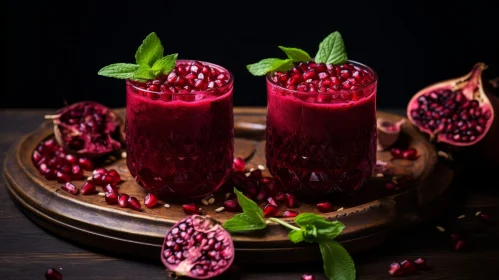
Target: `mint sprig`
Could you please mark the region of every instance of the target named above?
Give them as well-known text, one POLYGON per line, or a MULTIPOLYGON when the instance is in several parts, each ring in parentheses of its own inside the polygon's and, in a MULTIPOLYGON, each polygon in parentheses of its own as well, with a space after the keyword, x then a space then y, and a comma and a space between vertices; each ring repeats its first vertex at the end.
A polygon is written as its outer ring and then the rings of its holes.
POLYGON ((136 64, 124 63, 117 63, 106 66, 99 70, 98 74, 102 76, 111 77, 121 79, 130 79, 139 81, 150 80, 162 75, 168 75, 175 67, 178 54, 174 53, 169 55, 163 56, 164 50, 160 40, 154 31, 144 39, 136 52, 135 56, 136 64))
MULTIPOLYGON (((302 213, 295 218, 296 227, 282 220, 275 218, 269 218, 269 221, 277 223, 291 230, 287 237, 294 243, 304 242, 313 243, 318 243, 322 255, 323 261, 324 272, 328 279, 343 280, 354 280, 356 275, 355 266, 351 257, 341 244, 333 240, 345 229, 344 224, 339 221, 327 221, 324 217, 310 213, 302 213)), ((236 189, 234 190, 240 205, 243 211, 224 223, 223 227, 229 231, 236 232, 255 230, 260 230, 266 228, 267 224, 264 217, 263 211, 258 205, 236 189)))
MULTIPOLYGON (((288 59, 270 58, 264 59, 256 63, 247 65, 248 71, 255 76, 262 76, 270 72, 277 71, 288 71, 293 67, 293 63, 310 61, 312 59, 306 51, 296 48, 277 46, 287 55, 288 59)), ((347 60, 347 56, 343 40, 340 33, 336 31, 327 36, 319 45, 319 49, 314 60, 318 63, 323 63, 337 65, 345 63, 347 60)))

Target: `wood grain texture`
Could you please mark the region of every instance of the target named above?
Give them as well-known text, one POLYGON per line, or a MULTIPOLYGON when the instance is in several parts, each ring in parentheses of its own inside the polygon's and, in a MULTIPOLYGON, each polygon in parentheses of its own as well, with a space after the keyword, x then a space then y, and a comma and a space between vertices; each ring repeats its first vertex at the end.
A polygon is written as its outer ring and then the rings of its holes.
MULTIPOLYGON (((439 217, 431 209, 425 214, 434 219, 424 225, 408 230, 394 232, 388 242, 376 249, 354 256, 358 273, 358 279, 391 279, 386 273, 389 263, 419 256, 427 257, 434 270, 405 278, 412 279, 497 279, 499 275, 495 266, 499 257, 499 224, 496 222, 499 216, 499 195, 497 175, 490 177, 484 176, 492 172, 497 172, 497 167, 481 167, 477 169, 472 165, 458 170, 453 188, 454 192, 445 193, 444 200, 450 202, 439 217), (445 235, 435 230, 437 224, 444 226, 450 231, 457 231, 466 236, 471 246, 470 252, 455 253, 450 248, 445 235), (473 215, 478 210, 486 211, 494 222, 487 225, 473 215), (464 213, 467 218, 460 220, 455 218, 464 213)), ((158 262, 141 262, 139 258, 125 259, 120 256, 96 253, 89 248, 77 246, 48 233, 33 224, 15 207, 7 194, 4 183, 0 180, 0 223, 0 274, 3 279, 42 279, 47 268, 52 267, 61 268, 65 279, 168 279, 167 274, 158 262)), ((2 111, 0 115, 0 121, 3 125, 0 129, 0 150, 2 154, 23 135, 39 126, 46 111, 2 111)), ((241 270, 241 279, 300 279, 300 275, 305 272, 312 272, 320 279, 325 279, 321 273, 321 264, 317 262, 285 265, 260 265, 243 266, 241 270)), ((436 209, 445 202, 439 201, 434 203, 436 209)), ((0 176, 4 171, 0 169, 0 176)), ((3 165, 3 156, 0 162, 3 165)))

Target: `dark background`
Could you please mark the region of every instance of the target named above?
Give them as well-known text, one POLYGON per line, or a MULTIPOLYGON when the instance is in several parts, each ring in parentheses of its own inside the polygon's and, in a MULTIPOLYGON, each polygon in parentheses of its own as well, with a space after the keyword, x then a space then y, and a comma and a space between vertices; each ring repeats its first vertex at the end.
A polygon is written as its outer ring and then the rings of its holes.
POLYGON ((266 105, 265 81, 263 77, 254 77, 247 72, 245 65, 269 57, 285 57, 276 46, 299 47, 314 55, 321 40, 335 30, 342 32, 349 58, 365 63, 379 73, 378 108, 404 107, 411 96, 427 84, 467 73, 475 62, 484 61, 490 66, 487 72, 491 77, 499 76, 499 22, 494 1, 475 0, 471 1, 372 1, 366 0, 344 1, 207 1, 40 1, 34 2, 3 0, 2 5, 3 46, 2 61, 3 70, 0 107, 43 107, 54 108, 85 99, 95 100, 112 107, 125 106, 124 81, 98 76, 97 71, 103 66, 117 62, 134 62, 134 52, 148 33, 155 31, 162 40, 166 53, 179 52, 179 57, 209 61, 227 67, 235 76, 234 102, 236 106, 266 105))

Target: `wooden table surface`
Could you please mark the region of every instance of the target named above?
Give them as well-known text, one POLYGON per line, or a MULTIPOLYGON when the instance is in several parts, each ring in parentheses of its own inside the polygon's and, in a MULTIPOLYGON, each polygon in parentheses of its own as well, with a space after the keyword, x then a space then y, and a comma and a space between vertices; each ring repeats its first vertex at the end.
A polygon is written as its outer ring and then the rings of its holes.
MULTIPOLYGON (((403 279, 499 279, 499 222, 499 186, 498 167, 479 167, 474 166, 459 169, 453 186, 453 192, 447 194, 449 204, 444 214, 435 213, 435 220, 414 229, 395 232, 390 240, 377 249, 354 256, 359 280, 391 279, 387 272, 390 262, 426 257, 433 270, 416 274, 403 279), (453 252, 448 236, 452 232, 457 232, 466 237, 469 250, 465 252, 453 252), (491 222, 487 223, 474 215, 479 210, 487 213, 490 217, 491 222), (446 232, 442 233, 436 230, 436 224, 446 228, 446 232), (456 219, 461 215, 466 215, 464 219, 456 219)), ((143 262, 137 259, 124 259, 108 253, 98 252, 72 244, 43 230, 32 223, 15 207, 4 186, 3 175, 3 163, 5 151, 23 135, 35 129, 43 120, 43 115, 51 111, 45 110, 0 110, 0 165, 0 174, 2 178, 0 182, 0 279, 43 279, 45 271, 52 266, 61 270, 65 279, 168 279, 168 274, 160 263, 143 262)), ((313 273, 317 279, 324 279, 321 263, 300 263, 283 265, 240 267, 239 279, 299 279, 303 273, 313 273)), ((392 110, 399 113, 403 110, 392 110)))

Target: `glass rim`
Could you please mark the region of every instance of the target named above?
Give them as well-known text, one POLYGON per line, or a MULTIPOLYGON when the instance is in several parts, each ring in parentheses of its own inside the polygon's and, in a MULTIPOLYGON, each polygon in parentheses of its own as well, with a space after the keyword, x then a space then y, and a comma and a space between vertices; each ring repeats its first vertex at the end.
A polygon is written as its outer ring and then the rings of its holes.
POLYGON ((343 89, 332 92, 312 92, 296 90, 289 89, 277 84, 271 80, 271 76, 275 71, 270 72, 266 74, 267 83, 269 83, 276 87, 294 94, 307 95, 313 95, 315 96, 319 94, 324 95, 332 95, 340 93, 349 92, 355 92, 366 88, 376 83, 378 79, 377 73, 370 67, 362 63, 352 60, 347 60, 347 62, 351 63, 357 66, 359 66, 371 72, 373 79, 368 83, 363 85, 358 88, 353 90, 349 89, 347 90, 343 89))
POLYGON ((214 63, 199 60, 187 59, 180 59, 176 62, 192 62, 197 61, 215 68, 221 69, 229 74, 229 79, 227 83, 221 87, 206 90, 202 91, 193 91, 186 93, 167 93, 160 91, 153 91, 135 86, 130 79, 126 79, 126 84, 134 88, 143 92, 153 93, 158 94, 177 95, 179 94, 187 96, 192 95, 192 96, 200 94, 206 94, 212 96, 221 96, 229 91, 229 88, 233 85, 234 77, 232 73, 226 68, 214 63), (218 93, 216 95, 210 93, 218 93))

